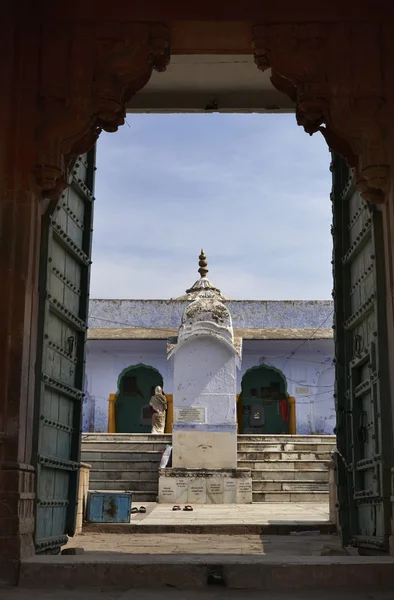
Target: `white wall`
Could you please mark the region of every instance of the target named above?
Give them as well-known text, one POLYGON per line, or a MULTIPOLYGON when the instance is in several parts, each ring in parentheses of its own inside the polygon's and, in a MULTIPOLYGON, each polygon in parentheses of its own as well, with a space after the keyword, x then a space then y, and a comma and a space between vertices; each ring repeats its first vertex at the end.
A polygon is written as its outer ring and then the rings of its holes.
POLYGON ((117 393, 118 378, 124 369, 141 363, 154 368, 158 370, 163 378, 165 392, 171 394, 173 377, 170 364, 166 357, 167 345, 166 340, 89 340, 87 346, 86 369, 87 393, 84 405, 83 426, 83 431, 89 431, 90 424, 89 419, 94 418, 94 432, 106 432, 108 423, 108 400, 110 393, 117 393), (94 411, 90 409, 92 401, 94 402, 94 411))
MULTIPOLYGON (((241 382, 243 374, 251 367, 261 364, 273 365, 284 373, 287 379, 288 393, 296 398, 297 433, 309 433, 322 430, 324 433, 331 434, 335 425, 335 412, 333 395, 334 375, 332 360, 334 353, 333 339, 327 340, 316 340, 304 343, 299 340, 247 340, 243 342, 243 354, 241 371, 237 373, 237 393, 241 392, 241 382), (296 388, 308 388, 308 391, 301 394, 296 388)), ((89 340, 87 347, 88 352, 86 362, 87 395, 84 405, 83 429, 87 432, 93 418, 95 431, 107 431, 108 399, 109 393, 116 393, 118 377, 125 368, 141 363, 154 367, 162 374, 166 393, 173 393, 173 378, 171 361, 167 361, 166 351, 167 345, 166 340, 89 340)))

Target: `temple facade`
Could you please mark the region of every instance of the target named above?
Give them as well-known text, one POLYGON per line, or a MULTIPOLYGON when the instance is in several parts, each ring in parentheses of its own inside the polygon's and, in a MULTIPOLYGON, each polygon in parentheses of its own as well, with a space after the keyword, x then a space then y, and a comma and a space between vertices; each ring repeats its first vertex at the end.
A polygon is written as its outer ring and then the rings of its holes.
POLYGON ((333 434, 336 422, 334 396, 334 346, 332 329, 333 301, 262 301, 230 300, 214 287, 204 272, 183 297, 167 300, 91 300, 90 305, 86 366, 86 390, 83 415, 83 432, 149 433, 151 425, 149 399, 156 385, 162 386, 169 400, 166 428, 166 432, 171 433, 173 420, 172 401, 174 393, 174 370, 172 361, 168 359, 168 349, 176 341, 184 312, 197 295, 214 290, 231 315, 235 338, 242 346, 242 359, 236 373, 237 422, 239 433, 264 433, 333 434))

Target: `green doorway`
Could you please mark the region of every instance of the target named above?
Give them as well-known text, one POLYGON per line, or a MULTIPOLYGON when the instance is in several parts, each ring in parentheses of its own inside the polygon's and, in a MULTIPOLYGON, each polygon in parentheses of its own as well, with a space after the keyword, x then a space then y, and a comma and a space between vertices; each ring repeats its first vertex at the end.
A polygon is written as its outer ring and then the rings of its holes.
POLYGON ((119 433, 151 433, 151 414, 149 402, 156 386, 163 386, 163 379, 160 373, 153 367, 141 364, 138 364, 127 368, 121 373, 118 379, 118 391, 115 404, 116 424, 116 431, 119 433))
POLYGON ((239 409, 240 433, 249 434, 288 434, 290 417, 287 390, 287 383, 283 374, 275 368, 262 365, 250 368, 243 377, 241 386, 242 390, 239 402, 239 409))

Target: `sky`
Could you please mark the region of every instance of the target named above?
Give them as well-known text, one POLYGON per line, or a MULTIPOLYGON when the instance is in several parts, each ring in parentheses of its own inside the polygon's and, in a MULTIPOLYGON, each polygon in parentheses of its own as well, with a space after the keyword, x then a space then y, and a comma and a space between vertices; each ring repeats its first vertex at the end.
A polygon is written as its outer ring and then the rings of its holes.
POLYGON ((226 295, 234 299, 283 300, 331 300, 332 281, 331 268, 331 175, 329 171, 330 153, 320 133, 310 137, 296 124, 294 114, 217 114, 129 114, 125 125, 115 134, 101 134, 97 147, 91 298, 176 298, 198 279, 198 256, 202 247, 208 257, 209 279, 226 295))

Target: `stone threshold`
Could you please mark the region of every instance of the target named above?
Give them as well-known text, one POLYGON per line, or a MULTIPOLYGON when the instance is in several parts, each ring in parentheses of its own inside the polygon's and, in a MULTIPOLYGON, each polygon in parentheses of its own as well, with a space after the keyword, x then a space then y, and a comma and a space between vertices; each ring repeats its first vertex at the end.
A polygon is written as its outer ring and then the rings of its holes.
POLYGON ((87 587, 125 589, 158 589, 162 588, 195 589, 211 588, 213 583, 220 584, 230 589, 259 590, 322 589, 344 588, 378 589, 392 589, 394 585, 394 557, 382 557, 342 556, 338 557, 246 555, 237 556, 221 555, 119 555, 98 553, 86 555, 35 556, 22 562, 20 570, 19 586, 31 589, 87 587))
POLYGON ((208 523, 204 524, 146 524, 142 521, 133 523, 86 523, 83 528, 83 533, 133 534, 131 533, 146 534, 196 534, 239 535, 277 535, 286 536, 293 532, 319 531, 323 535, 337 534, 337 526, 327 521, 319 522, 315 520, 312 522, 295 523, 290 521, 281 523, 245 524, 241 523, 223 524, 208 523))

